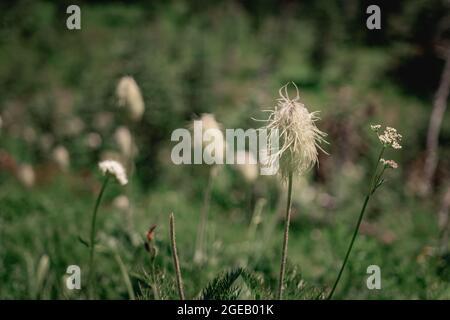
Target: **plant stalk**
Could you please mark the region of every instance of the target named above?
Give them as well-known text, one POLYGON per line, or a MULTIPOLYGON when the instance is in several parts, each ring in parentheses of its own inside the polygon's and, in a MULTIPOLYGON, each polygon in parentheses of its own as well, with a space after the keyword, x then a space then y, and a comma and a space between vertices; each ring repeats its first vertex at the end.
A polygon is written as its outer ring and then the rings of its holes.
POLYGON ((286 212, 285 223, 282 253, 279 280, 278 295, 278 299, 281 301, 284 288, 284 279, 286 266, 288 246, 288 242, 289 230, 291 215, 292 188, 293 173, 290 171, 288 179, 288 190, 287 201, 286 212))
POLYGON ((214 172, 215 168, 211 167, 209 172, 209 176, 207 186, 204 195, 203 203, 200 216, 200 222, 198 228, 196 243, 196 247, 194 255, 194 262, 198 263, 203 262, 205 253, 205 236, 207 224, 209 207, 211 194, 214 172))
POLYGON ((90 241, 89 246, 90 244, 89 265, 88 285, 90 289, 90 297, 93 298, 94 296, 94 291, 95 287, 93 281, 94 271, 95 273, 94 266, 94 249, 95 245, 96 223, 98 209, 109 179, 109 175, 106 175, 102 186, 99 194, 96 201, 93 213, 91 222, 90 241))
POLYGON ((174 216, 171 212, 169 221, 170 227, 170 235, 172 250, 174 265, 175 270, 176 274, 177 285, 179 294, 180 300, 185 300, 185 298, 181 273, 179 260, 178 256, 176 243, 175 226, 174 216))
POLYGON ((367 206, 372 194, 374 193, 378 181, 381 177, 383 172, 377 177, 377 174, 380 161, 386 147, 382 147, 378 157, 374 172, 372 176, 371 181, 368 192, 366 196, 361 210, 358 219, 357 223, 355 228, 348 248, 342 265, 333 286, 331 291, 327 298, 328 300, 332 299, 333 295, 340 280, 343 272, 347 263, 349 256, 354 244, 357 235, 367 206))

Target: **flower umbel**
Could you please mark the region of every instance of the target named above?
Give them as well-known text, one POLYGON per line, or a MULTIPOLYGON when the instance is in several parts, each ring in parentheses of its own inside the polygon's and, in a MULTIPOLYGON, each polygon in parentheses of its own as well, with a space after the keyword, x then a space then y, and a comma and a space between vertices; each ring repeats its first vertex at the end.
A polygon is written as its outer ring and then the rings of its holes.
POLYGON ((381 127, 381 125, 371 125, 371 129, 375 132, 376 132, 381 143, 386 147, 390 146, 394 149, 401 149, 402 147, 400 143, 402 139, 402 135, 398 133, 396 129, 391 127, 386 127, 382 135, 378 134, 378 133, 381 127))
POLYGON ((383 167, 388 168, 397 169, 398 168, 398 164, 393 160, 386 160, 382 158, 381 157, 380 162, 385 166, 383 167))
POLYGON ((377 190, 379 188, 385 183, 383 176, 386 169, 394 169, 398 168, 398 164, 393 160, 386 160, 382 157, 387 147, 391 147, 395 149, 401 149, 400 143, 402 136, 397 133, 396 129, 387 126, 382 135, 378 133, 381 128, 381 125, 371 125, 372 131, 376 132, 380 141, 382 144, 372 175, 367 193, 359 215, 358 220, 340 270, 332 288, 328 296, 328 300, 332 298, 343 273, 353 247, 353 245, 358 234, 361 223, 366 209, 371 198, 377 190), (382 164, 380 169, 380 163, 382 164))
POLYGON ((122 185, 127 185, 128 181, 124 167, 119 162, 112 160, 106 160, 99 163, 99 168, 103 175, 104 175, 108 174, 112 176, 122 185))
POLYGON ((278 151, 274 152, 271 139, 269 139, 268 146, 271 162, 275 161, 279 156, 281 174, 284 179, 288 178, 290 171, 294 174, 301 174, 312 168, 318 161, 318 148, 323 151, 319 144, 325 142, 325 138, 326 134, 318 129, 315 123, 318 119, 318 112, 309 112, 303 103, 301 103, 297 86, 292 81, 297 93, 294 99, 289 98, 288 89, 288 83, 279 90, 280 97, 274 110, 270 110, 269 118, 266 121, 268 122, 264 129, 268 130, 268 137, 273 130, 277 130, 279 134, 279 143, 280 147, 278 151))

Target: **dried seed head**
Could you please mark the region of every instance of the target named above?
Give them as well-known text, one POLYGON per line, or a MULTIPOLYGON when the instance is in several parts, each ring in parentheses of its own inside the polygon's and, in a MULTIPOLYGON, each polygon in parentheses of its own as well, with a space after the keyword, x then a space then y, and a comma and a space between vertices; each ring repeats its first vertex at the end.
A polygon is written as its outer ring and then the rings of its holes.
POLYGON ((319 119, 316 112, 309 112, 303 103, 301 103, 297 86, 293 83, 297 93, 294 99, 290 98, 287 91, 288 83, 279 90, 280 97, 274 111, 271 109, 269 118, 265 121, 269 123, 262 129, 266 129, 269 136, 272 130, 277 130, 279 134, 279 148, 277 152, 272 146, 272 142, 269 138, 268 147, 271 161, 275 161, 279 156, 281 174, 284 179, 288 177, 290 172, 294 174, 302 174, 312 168, 318 161, 318 153, 317 149, 324 150, 318 145, 321 143, 327 143, 324 138, 326 134, 318 129, 315 123, 319 119))
POLYGON ((371 125, 371 130, 375 132, 378 132, 381 127, 381 125, 371 125))
POLYGON ((112 160, 106 160, 99 163, 99 168, 103 175, 104 175, 108 174, 112 176, 122 185, 126 185, 128 182, 125 170, 122 164, 116 161, 112 160))
POLYGON ((116 91, 119 106, 127 108, 131 119, 135 121, 139 121, 141 119, 145 109, 144 101, 141 94, 139 87, 136 82, 131 76, 126 76, 121 78, 117 86, 116 91))

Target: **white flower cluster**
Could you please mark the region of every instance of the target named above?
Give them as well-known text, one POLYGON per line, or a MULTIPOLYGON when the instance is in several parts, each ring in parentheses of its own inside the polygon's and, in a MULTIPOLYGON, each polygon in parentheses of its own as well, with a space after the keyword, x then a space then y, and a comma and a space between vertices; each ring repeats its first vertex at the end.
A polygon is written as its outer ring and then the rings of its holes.
POLYGON ((99 163, 99 168, 103 175, 104 175, 108 174, 112 176, 122 185, 126 185, 128 182, 127 176, 124 168, 121 163, 118 162, 113 160, 106 160, 99 163))
POLYGON ((398 168, 398 164, 393 160, 386 160, 382 158, 381 160, 380 158, 380 162, 386 167, 384 168, 388 168, 397 169, 398 168))
POLYGON ((376 132, 380 141, 383 145, 387 147, 390 146, 394 149, 401 149, 402 147, 400 144, 401 138, 402 140, 402 135, 398 133, 396 129, 391 127, 386 127, 386 128, 383 133, 384 134, 379 135, 378 133, 381 128, 381 125, 371 125, 371 129, 375 132, 376 132))

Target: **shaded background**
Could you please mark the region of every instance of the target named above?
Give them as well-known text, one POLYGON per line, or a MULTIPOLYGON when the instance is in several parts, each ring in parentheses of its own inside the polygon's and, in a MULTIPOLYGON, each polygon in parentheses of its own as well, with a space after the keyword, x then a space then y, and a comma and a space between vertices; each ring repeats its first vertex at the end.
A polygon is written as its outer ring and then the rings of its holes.
MULTIPOLYGON (((98 258, 99 298, 128 298, 113 252, 118 252, 127 266, 137 295, 152 299, 141 276, 149 261, 141 240, 148 226, 156 222, 163 298, 176 298, 167 232, 168 213, 173 211, 177 218, 179 246, 187 293, 192 298, 218 272, 236 266, 245 266, 260 276, 269 289, 276 287, 282 231, 283 186, 273 177, 261 177, 249 183, 231 166, 223 166, 213 186, 208 234, 208 265, 200 266, 191 263, 196 229, 207 177, 204 168, 175 166, 170 162, 171 131, 184 126, 202 113, 212 113, 225 128, 253 128, 260 125, 251 119, 265 117, 261 110, 271 108, 281 86, 292 80, 299 85, 302 100, 310 110, 321 110, 320 129, 328 133, 327 155, 321 154, 320 168, 296 182, 294 193, 294 219, 291 231, 288 299, 312 297, 311 292, 328 288, 334 280, 354 226, 377 150, 377 141, 368 125, 378 123, 397 128, 404 138, 402 151, 391 154, 401 167, 389 173, 388 184, 377 194, 370 207, 337 298, 449 298, 448 211, 450 121, 448 111, 440 119, 437 167, 428 189, 423 188, 427 138, 434 97, 439 88, 450 49, 450 1, 422 0, 378 2, 382 13, 382 30, 367 30, 365 8, 374 1, 80 1, 82 30, 66 29, 66 9, 73 1, 23 1, 0 3, 0 298, 80 298, 84 292, 66 292, 63 279, 68 264, 86 265, 87 251, 76 238, 87 234, 94 197, 101 184, 96 166, 100 158, 121 155, 116 137, 117 127, 128 127, 138 150, 130 184, 125 190, 114 185, 107 194, 99 224, 102 252, 98 258), (131 122, 117 105, 115 90, 120 77, 131 74, 141 88, 146 108, 141 122, 131 122), (366 268, 373 263, 381 266, 383 290, 370 291, 365 286, 366 268), (249 236, 252 212, 258 202, 266 201, 256 233, 249 236), (62 164, 54 150, 67 150, 70 164, 62 164), (128 198, 131 207, 120 205, 120 194, 128 198)), ((243 288, 240 297, 253 297, 243 288)))

